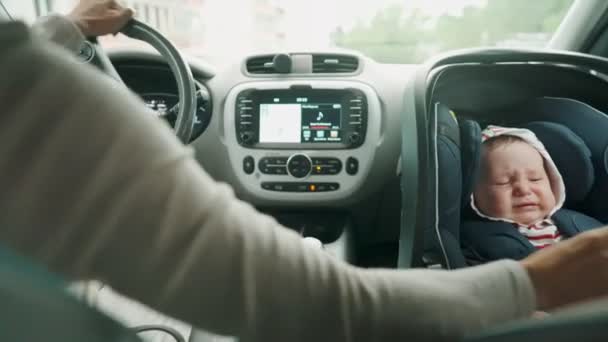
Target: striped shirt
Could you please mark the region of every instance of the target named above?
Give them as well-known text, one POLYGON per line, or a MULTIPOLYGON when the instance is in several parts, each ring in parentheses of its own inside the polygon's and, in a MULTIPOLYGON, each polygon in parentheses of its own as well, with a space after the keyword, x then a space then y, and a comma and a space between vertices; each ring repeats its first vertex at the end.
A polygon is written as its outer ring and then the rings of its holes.
POLYGON ((518 229, 521 234, 525 236, 528 240, 535 248, 540 249, 549 246, 562 240, 563 237, 551 219, 546 219, 530 226, 518 225, 518 229))

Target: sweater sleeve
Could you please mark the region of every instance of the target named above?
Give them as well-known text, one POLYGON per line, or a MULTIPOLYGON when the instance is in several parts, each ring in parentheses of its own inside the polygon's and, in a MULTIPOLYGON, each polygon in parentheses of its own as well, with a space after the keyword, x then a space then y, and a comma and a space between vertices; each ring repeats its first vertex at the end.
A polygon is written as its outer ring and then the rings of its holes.
POLYGON ((303 244, 299 236, 235 197, 229 186, 215 182, 193 157, 190 149, 180 144, 169 128, 146 110, 141 101, 88 67, 71 61, 56 47, 32 41, 22 24, 4 24, 0 28, 0 41, 5 47, 0 53, 0 100, 3 105, 0 128, 0 241, 68 277, 99 279, 128 296, 169 315, 221 334, 238 336, 244 341, 379 341, 407 340, 426 341, 450 340, 497 323, 530 315, 535 305, 534 289, 526 272, 517 262, 503 261, 459 271, 403 270, 362 270, 346 264, 317 249, 303 244))
POLYGON ((78 53, 85 39, 84 35, 76 25, 64 16, 56 14, 40 17, 32 24, 32 31, 40 36, 53 42, 67 49, 75 54, 78 53))

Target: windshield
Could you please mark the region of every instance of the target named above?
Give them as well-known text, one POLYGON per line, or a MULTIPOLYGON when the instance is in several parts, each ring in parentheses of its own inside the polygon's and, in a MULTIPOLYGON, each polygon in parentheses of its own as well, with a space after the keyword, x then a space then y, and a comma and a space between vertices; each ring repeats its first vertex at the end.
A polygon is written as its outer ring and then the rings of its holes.
MULTIPOLYGON (((161 31, 185 53, 203 58, 215 65, 239 61, 246 55, 257 53, 321 50, 338 48, 355 50, 382 63, 419 63, 437 53, 454 49, 481 46, 534 47, 546 45, 574 0, 381 0, 369 1, 335 0, 132 0, 121 2, 136 11, 136 17, 161 31)), ((2 0, 13 16, 31 21, 37 16, 50 12, 66 13, 77 0, 2 0)), ((130 47, 145 48, 142 44, 119 35, 114 37, 104 37, 102 42, 106 48, 130 47)))

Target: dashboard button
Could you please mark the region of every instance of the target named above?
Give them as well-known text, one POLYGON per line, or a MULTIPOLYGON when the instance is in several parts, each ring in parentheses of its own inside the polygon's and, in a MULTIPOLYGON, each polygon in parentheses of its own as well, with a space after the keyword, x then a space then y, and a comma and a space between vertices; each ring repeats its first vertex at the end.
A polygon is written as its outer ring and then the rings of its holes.
POLYGON ((253 157, 252 156, 248 156, 243 159, 243 171, 247 174, 252 174, 255 170, 255 162, 253 157))
POLYGON ((280 175, 287 175, 287 170, 285 166, 272 166, 271 169, 273 174, 280 175))
POLYGON ((300 192, 307 192, 308 190, 308 184, 306 183, 297 183, 295 187, 295 191, 300 192))
POLYGON ((287 165, 287 162, 288 158, 284 157, 278 157, 273 159, 273 164, 280 165, 287 165))
POLYGON ((328 187, 329 191, 335 191, 339 190, 340 186, 339 183, 328 183, 328 187))
POLYGON ((357 159, 353 157, 349 157, 346 162, 346 172, 350 175, 354 175, 358 173, 359 167, 359 163, 357 159))
POLYGON ((339 159, 335 158, 313 158, 312 160, 313 164, 312 173, 316 175, 335 175, 340 173, 342 169, 342 163, 339 159))
POLYGON ((315 165, 319 165, 323 164, 323 162, 324 158, 312 158, 311 160, 314 166, 315 165))
POLYGON ((352 145, 357 144, 360 140, 360 134, 357 132, 352 132, 348 137, 349 140, 352 145))
POLYGON ((301 154, 296 154, 289 158, 287 164, 287 168, 289 172, 293 177, 298 178, 305 178, 311 173, 312 169, 312 162, 308 156, 301 154))
POLYGON ((334 175, 339 174, 340 170, 340 168, 336 167, 328 167, 326 170, 326 174, 330 175, 334 175))
POLYGON ((337 166, 337 167, 341 168, 342 164, 340 160, 335 158, 329 158, 326 163, 329 165, 333 166, 337 166))
POLYGON ((317 188, 317 192, 324 192, 328 191, 328 187, 327 184, 318 184, 316 188, 317 188))
POLYGON ((287 175, 287 171, 286 164, 287 158, 275 158, 267 157, 260 159, 258 167, 262 173, 266 174, 283 175, 287 175))
POLYGON ((253 142, 254 135, 253 132, 249 131, 244 131, 240 133, 240 136, 241 142, 245 144, 249 144, 253 142))
POLYGON ((310 183, 308 186, 308 191, 311 192, 325 192, 336 191, 340 188, 339 183, 310 183))
POLYGON ((287 171, 285 167, 283 166, 273 166, 275 165, 264 166, 260 165, 260 170, 263 174, 278 175, 287 175, 287 171))

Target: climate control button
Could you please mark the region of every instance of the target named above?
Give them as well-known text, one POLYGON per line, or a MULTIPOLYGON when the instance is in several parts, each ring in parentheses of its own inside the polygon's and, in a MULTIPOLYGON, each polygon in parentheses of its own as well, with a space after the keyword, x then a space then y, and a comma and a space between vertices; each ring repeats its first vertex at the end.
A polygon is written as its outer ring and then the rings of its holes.
POLYGON ((265 157, 260 160, 258 167, 263 174, 287 175, 287 170, 286 166, 287 162, 287 157, 265 157))

